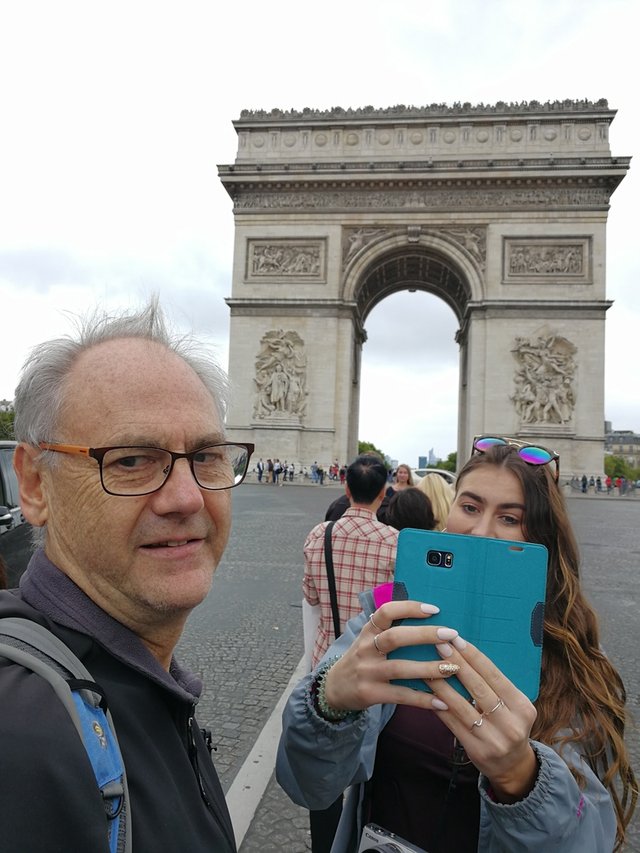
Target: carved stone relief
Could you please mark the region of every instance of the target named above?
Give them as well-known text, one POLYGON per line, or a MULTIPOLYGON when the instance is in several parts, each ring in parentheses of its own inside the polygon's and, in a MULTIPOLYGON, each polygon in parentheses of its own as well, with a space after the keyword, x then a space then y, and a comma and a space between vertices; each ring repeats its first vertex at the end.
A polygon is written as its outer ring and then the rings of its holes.
POLYGON ((308 392, 306 388, 307 364, 304 342, 296 331, 278 329, 266 332, 261 341, 261 348, 256 358, 254 383, 256 387, 253 415, 255 419, 280 420, 284 419, 301 421, 306 413, 308 392))
POLYGON ((296 240, 248 240, 246 280, 283 278, 301 280, 323 280, 325 273, 325 240, 304 241, 296 240))
POLYGON ((452 240, 461 246, 470 254, 481 270, 485 270, 486 256, 486 227, 473 227, 442 229, 431 229, 416 225, 408 225, 406 229, 396 228, 361 227, 357 228, 343 227, 342 264, 343 270, 363 249, 372 243, 390 235, 406 233, 408 243, 418 243, 422 236, 436 235, 442 238, 452 240))
POLYGON ((591 280, 590 269, 590 238, 552 239, 520 239, 506 238, 504 242, 503 263, 503 279, 507 284, 516 281, 548 278, 554 282, 565 279, 569 282, 585 283, 591 280))
POLYGON ((370 227, 372 228, 359 227, 361 228, 343 228, 343 268, 364 248, 375 240, 388 234, 392 233, 390 229, 370 227))
POLYGON ((555 207, 565 208, 584 207, 602 208, 609 203, 611 189, 606 186, 576 188, 557 186, 548 184, 538 187, 517 188, 486 187, 470 188, 465 187, 417 189, 410 191, 399 189, 354 189, 317 191, 311 190, 287 191, 250 190, 234 192, 234 206, 236 210, 266 209, 271 210, 324 209, 409 209, 418 210, 523 209, 555 207))
POLYGON ((516 337, 513 352, 517 365, 514 375, 515 393, 511 398, 522 424, 537 424, 564 425, 571 421, 576 403, 575 381, 576 367, 574 358, 577 348, 565 338, 553 334, 532 338, 516 337))
POLYGON ((478 265, 484 272, 486 261, 486 227, 467 227, 459 229, 452 228, 436 230, 435 233, 446 238, 451 238, 462 246, 471 255, 478 265))

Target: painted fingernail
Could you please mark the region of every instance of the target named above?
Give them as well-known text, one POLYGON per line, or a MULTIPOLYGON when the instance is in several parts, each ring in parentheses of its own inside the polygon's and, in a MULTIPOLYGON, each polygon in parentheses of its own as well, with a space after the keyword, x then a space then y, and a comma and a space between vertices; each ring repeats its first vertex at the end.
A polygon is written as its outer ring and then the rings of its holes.
POLYGON ((458 673, 460 669, 459 665, 451 663, 441 663, 438 667, 439 671, 442 675, 447 676, 454 675, 458 673))
POLYGON ((440 612, 440 608, 434 605, 426 603, 422 603, 420 606, 423 613, 431 615, 434 615, 440 612))
POLYGON ((444 711, 448 710, 448 706, 440 698, 434 697, 431 703, 431 707, 435 709, 444 711))
POLYGON ((451 641, 458 636, 458 632, 454 629, 443 627, 439 627, 436 632, 438 639, 447 641, 451 641))
POLYGON ((452 643, 455 648, 460 651, 464 650, 468 644, 461 636, 457 636, 451 640, 452 643))
POLYGON ((452 646, 447 643, 440 644, 436 644, 436 648, 441 656, 446 658, 451 656, 453 654, 453 650, 452 646))

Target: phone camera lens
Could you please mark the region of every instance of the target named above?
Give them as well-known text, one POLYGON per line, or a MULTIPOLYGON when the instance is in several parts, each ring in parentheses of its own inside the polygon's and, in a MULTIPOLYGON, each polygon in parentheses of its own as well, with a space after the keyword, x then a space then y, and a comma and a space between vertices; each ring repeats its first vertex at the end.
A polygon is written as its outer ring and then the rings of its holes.
POLYGON ((440 551, 432 550, 427 553, 427 564, 433 566, 437 566, 441 565, 442 561, 442 555, 440 551))

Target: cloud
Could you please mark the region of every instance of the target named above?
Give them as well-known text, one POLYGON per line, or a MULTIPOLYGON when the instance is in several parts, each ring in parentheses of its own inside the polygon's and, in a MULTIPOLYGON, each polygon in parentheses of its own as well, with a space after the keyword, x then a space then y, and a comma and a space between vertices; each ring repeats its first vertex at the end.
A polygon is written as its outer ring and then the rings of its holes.
MULTIPOLYGON (((20 363, 32 343, 68 330, 67 310, 81 313, 96 303, 115 308, 138 304, 157 291, 177 327, 199 331, 226 356, 234 238, 233 205, 218 179, 216 165, 234 162, 238 141, 232 124, 243 108, 422 105, 437 102, 485 102, 605 97, 619 111, 610 131, 613 155, 633 155, 640 135, 636 90, 636 29, 619 23, 633 20, 637 0, 531 0, 526 4, 505 0, 399 0, 391 9, 388 0, 326 1, 311 25, 294 0, 280 0, 275 6, 249 0, 243 5, 241 33, 235 6, 202 0, 186 0, 178 7, 149 0, 117 0, 102 6, 80 0, 4 4, 0 17, 0 108, 3 118, 3 155, 0 161, 0 332, 3 348, 0 397, 11 397, 20 363)), ((430 446, 443 456, 456 446, 458 354, 453 313, 440 301, 417 292, 385 298, 365 320, 369 339, 363 348, 361 435, 411 464, 430 446)), ((635 165, 612 197, 607 234, 607 298, 615 300, 607 319, 606 414, 622 427, 640 429, 640 413, 632 391, 631 350, 640 322, 640 261, 636 248, 636 215, 640 176, 635 165)))

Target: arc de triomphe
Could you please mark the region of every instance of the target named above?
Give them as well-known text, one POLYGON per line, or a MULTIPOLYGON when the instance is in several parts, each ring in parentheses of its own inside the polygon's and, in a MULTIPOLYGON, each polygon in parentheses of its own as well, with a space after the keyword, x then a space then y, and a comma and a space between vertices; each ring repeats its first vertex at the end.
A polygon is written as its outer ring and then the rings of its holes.
POLYGON ((608 129, 616 113, 604 102, 569 102, 348 109, 244 112, 234 124, 239 139, 236 163, 219 167, 219 175, 234 204, 235 240, 230 319, 229 371, 234 391, 227 427, 233 439, 255 441, 257 455, 302 463, 348 461, 357 454, 360 364, 367 315, 376 304, 397 290, 414 289, 436 294, 451 307, 460 323, 456 338, 460 351, 458 457, 465 459, 474 433, 508 434, 549 445, 561 454, 564 473, 603 471, 604 383, 605 271, 605 233, 610 197, 629 167, 629 157, 611 157, 608 129))

